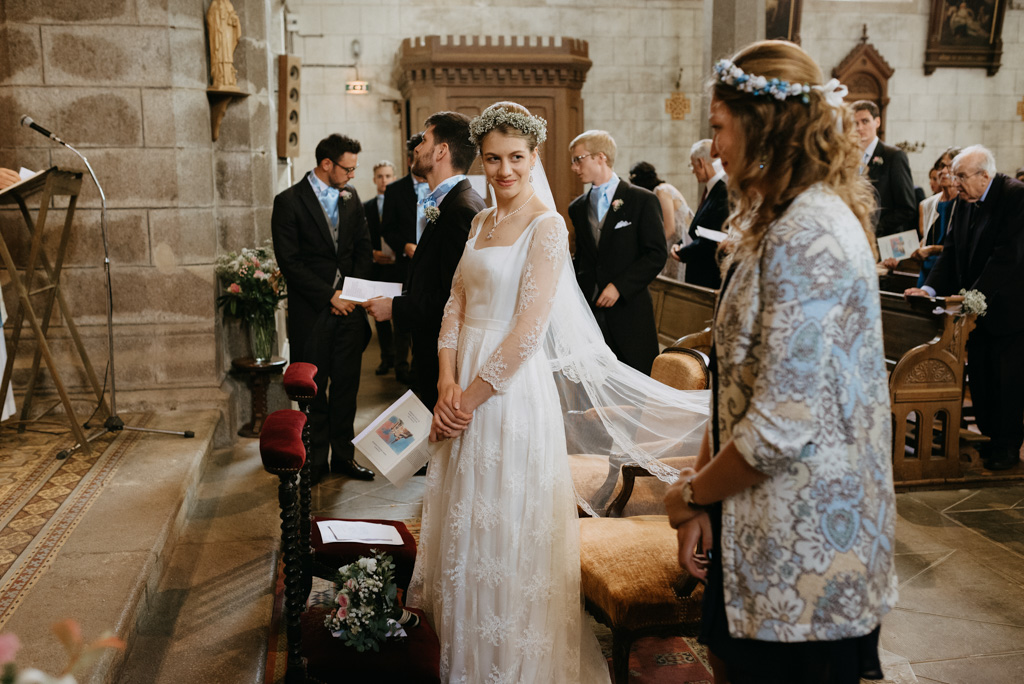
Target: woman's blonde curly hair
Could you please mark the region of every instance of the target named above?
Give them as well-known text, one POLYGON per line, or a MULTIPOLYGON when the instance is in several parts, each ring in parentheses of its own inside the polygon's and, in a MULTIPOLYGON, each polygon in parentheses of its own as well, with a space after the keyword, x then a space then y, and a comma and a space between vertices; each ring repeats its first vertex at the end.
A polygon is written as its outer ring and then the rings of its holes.
MULTIPOLYGON (((805 103, 798 97, 779 100, 770 96, 754 96, 720 81, 715 77, 709 83, 714 98, 726 106, 737 122, 738 146, 743 158, 729 170, 728 185, 732 209, 728 222, 741 230, 736 256, 756 252, 768 228, 789 206, 794 199, 814 183, 823 183, 847 204, 859 220, 871 246, 875 250, 872 217, 876 205, 874 191, 858 169, 862 154, 855 131, 852 113, 848 106, 834 107, 827 103, 822 93, 812 88, 805 103)), ((812 58, 797 45, 784 41, 762 41, 743 48, 730 60, 746 73, 814 86, 823 84, 822 72, 812 58)))

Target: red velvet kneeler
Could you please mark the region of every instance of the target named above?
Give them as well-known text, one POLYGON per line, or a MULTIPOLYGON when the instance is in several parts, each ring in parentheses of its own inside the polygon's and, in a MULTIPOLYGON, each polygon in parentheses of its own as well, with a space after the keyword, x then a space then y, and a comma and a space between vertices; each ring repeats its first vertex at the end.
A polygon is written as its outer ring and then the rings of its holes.
POLYGON ((395 564, 395 583, 403 592, 407 591, 412 575, 416 554, 416 541, 403 522, 391 520, 320 518, 314 516, 310 536, 312 545, 317 562, 330 567, 337 568, 355 561, 364 556, 372 556, 371 549, 375 549, 391 556, 395 564), (317 521, 334 519, 381 524, 395 527, 401 536, 403 542, 402 546, 355 543, 323 543, 317 521))

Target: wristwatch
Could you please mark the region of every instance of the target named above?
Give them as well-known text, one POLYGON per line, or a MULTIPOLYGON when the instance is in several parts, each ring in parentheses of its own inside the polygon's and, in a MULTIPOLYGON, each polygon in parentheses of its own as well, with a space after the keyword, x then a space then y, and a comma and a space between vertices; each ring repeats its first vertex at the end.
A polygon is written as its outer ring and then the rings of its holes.
POLYGON ((700 511, 706 510, 709 506, 699 504, 693 501, 693 495, 692 484, 693 478, 684 481, 681 490, 681 496, 684 502, 689 508, 700 511))

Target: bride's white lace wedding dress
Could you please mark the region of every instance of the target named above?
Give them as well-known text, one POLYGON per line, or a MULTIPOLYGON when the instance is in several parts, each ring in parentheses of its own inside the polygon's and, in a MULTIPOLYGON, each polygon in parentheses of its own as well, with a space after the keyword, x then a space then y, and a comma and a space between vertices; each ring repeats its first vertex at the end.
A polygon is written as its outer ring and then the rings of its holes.
POLYGON ((465 388, 479 375, 498 392, 477 409, 469 428, 431 459, 427 480, 419 552, 409 594, 409 604, 424 608, 441 641, 441 681, 470 684, 592 684, 610 681, 607 665, 581 608, 579 546, 576 500, 569 472, 562 405, 543 342, 559 283, 567 284, 568 235, 562 217, 551 211, 536 218, 513 244, 493 246, 479 235, 491 209, 477 216, 457 272, 443 320, 439 347, 457 349, 458 382, 465 388))

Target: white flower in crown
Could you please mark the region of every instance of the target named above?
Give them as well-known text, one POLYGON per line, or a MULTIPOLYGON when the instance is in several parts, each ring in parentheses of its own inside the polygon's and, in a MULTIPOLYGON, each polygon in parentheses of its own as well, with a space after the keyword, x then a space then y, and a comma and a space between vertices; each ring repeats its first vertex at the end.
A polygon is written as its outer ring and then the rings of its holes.
POLYGON ((623 206, 624 202, 622 199, 617 199, 612 202, 611 207, 613 211, 617 211, 623 206))
POLYGON ((339 196, 342 203, 346 203, 352 196, 351 192, 344 189, 340 191, 339 196))
POLYGON ((424 208, 424 214, 428 222, 435 222, 439 218, 440 214, 440 210, 435 206, 428 206, 424 208))

